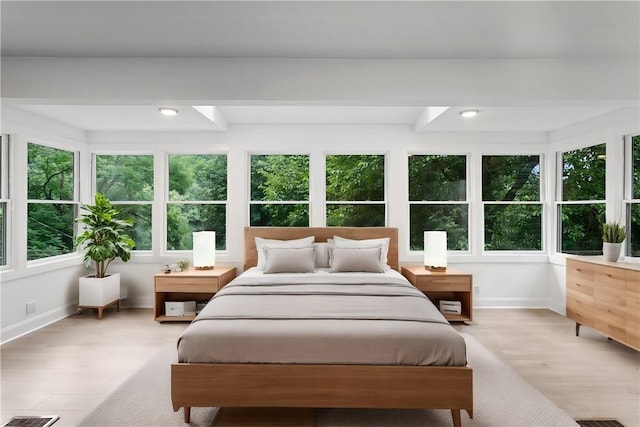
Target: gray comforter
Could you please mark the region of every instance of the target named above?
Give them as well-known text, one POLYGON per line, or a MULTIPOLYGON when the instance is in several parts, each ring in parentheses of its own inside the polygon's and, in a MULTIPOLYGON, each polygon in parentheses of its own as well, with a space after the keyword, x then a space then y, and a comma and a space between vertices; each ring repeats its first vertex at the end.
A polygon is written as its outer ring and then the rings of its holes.
POLYGON ((358 364, 466 366, 466 350, 464 340, 448 323, 432 303, 400 275, 370 275, 354 280, 356 273, 345 275, 326 275, 312 278, 307 274, 301 277, 253 274, 241 275, 222 290, 212 299, 178 340, 178 357, 180 362, 201 363, 358 364))

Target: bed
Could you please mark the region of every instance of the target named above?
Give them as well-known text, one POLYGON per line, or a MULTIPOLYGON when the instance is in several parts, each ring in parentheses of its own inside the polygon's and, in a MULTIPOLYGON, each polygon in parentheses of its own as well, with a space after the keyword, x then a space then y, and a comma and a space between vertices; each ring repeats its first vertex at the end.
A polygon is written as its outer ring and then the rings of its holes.
POLYGON ((334 227, 308 228, 246 227, 244 239, 244 272, 217 294, 178 340, 178 362, 171 365, 171 396, 174 411, 184 408, 184 422, 190 422, 190 407, 293 407, 326 408, 415 408, 451 410, 454 426, 461 426, 461 410, 473 415, 472 370, 466 364, 464 341, 428 300, 399 274, 397 228, 356 228, 334 227), (291 272, 286 268, 273 274, 264 274, 283 260, 298 265, 297 255, 307 257, 307 245, 290 251, 266 244, 259 252, 256 242, 261 239, 299 240, 313 236, 317 264, 318 244, 338 236, 356 241, 387 238, 388 245, 383 252, 352 242, 343 245, 357 250, 332 248, 334 269, 316 268, 314 273, 291 272), (366 273, 342 272, 339 262, 347 260, 346 266, 364 263, 354 270, 366 270, 367 260, 383 254, 387 270, 366 273), (268 253, 267 266, 262 256, 268 253), (432 345, 423 345, 427 338, 432 345))

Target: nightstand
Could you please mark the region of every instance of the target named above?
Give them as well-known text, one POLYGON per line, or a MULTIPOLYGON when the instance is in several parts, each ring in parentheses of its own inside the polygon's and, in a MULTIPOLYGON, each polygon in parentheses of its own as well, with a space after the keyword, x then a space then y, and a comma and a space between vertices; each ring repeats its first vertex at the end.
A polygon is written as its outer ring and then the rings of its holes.
POLYGON ((218 266, 213 269, 207 270, 197 270, 192 268, 183 272, 173 272, 168 274, 160 273, 154 275, 154 314, 155 320, 160 322, 171 321, 192 321, 196 316, 167 316, 165 313, 165 301, 187 301, 206 302, 216 293, 232 280, 236 277, 236 267, 230 267, 218 266))
POLYGON ((410 283, 420 290, 438 307, 440 300, 455 300, 461 302, 461 314, 443 313, 446 319, 450 321, 461 321, 465 322, 473 320, 473 302, 472 275, 462 271, 447 267, 446 271, 442 272, 434 272, 427 269, 422 265, 415 265, 413 266, 402 266, 401 271, 404 276, 408 279, 410 283))

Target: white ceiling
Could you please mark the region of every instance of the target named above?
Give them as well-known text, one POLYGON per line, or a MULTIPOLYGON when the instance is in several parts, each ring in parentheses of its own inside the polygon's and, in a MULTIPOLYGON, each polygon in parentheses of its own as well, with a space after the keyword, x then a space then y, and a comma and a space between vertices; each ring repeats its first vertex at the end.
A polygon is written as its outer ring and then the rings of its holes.
MULTIPOLYGON (((500 59, 531 59, 605 61, 609 58, 640 60, 640 3, 636 1, 495 1, 202 1, 4 1, 0 2, 2 56, 79 57, 317 58, 500 59)), ((456 105, 424 127, 420 121, 425 106, 406 105, 359 105, 356 99, 352 106, 280 105, 217 105, 219 113, 230 126, 241 124, 391 124, 408 125, 426 131, 548 131, 611 112, 630 105, 605 102, 600 105, 511 106, 456 105), (477 108, 482 112, 474 119, 462 120, 458 113, 464 108, 477 108)), ((90 131, 143 130, 225 130, 223 125, 209 121, 189 106, 170 101, 165 105, 177 107, 181 112, 175 117, 160 116, 157 105, 103 105, 105 101, 88 99, 86 103, 70 105, 61 99, 59 103, 37 104, 25 102, 14 106, 90 131)))

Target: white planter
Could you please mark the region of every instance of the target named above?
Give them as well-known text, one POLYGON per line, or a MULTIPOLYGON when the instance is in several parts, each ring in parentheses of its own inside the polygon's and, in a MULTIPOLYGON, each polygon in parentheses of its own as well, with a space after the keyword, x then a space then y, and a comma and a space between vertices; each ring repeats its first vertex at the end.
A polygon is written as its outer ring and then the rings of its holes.
POLYGON ((603 242, 603 255, 606 260, 612 262, 617 262, 620 256, 622 245, 622 243, 611 243, 603 242))
POLYGON ((79 306, 83 307, 102 307, 110 304, 120 299, 120 273, 115 273, 104 278, 86 277, 79 278, 79 306))

